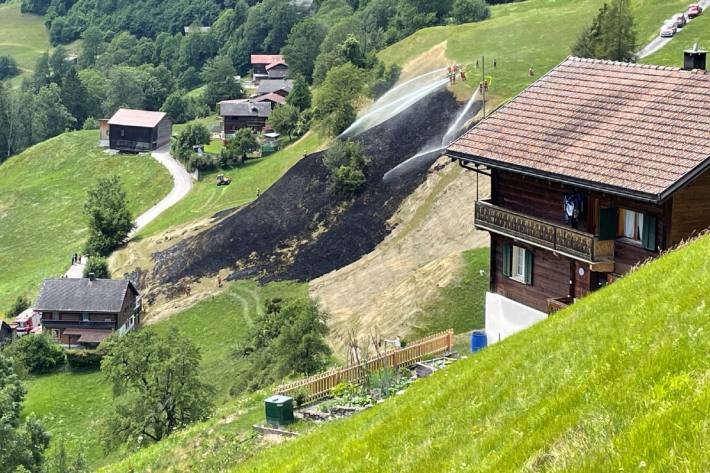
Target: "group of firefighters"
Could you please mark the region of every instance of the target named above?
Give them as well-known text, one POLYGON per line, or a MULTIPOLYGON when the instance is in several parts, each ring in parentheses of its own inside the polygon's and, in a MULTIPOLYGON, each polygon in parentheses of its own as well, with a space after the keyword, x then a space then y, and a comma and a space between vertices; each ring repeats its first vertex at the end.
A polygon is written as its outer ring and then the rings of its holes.
POLYGON ((448 77, 450 84, 455 84, 457 75, 460 75, 461 80, 466 82, 466 77, 465 72, 461 66, 457 64, 453 64, 455 65, 448 66, 447 71, 448 69, 448 77))

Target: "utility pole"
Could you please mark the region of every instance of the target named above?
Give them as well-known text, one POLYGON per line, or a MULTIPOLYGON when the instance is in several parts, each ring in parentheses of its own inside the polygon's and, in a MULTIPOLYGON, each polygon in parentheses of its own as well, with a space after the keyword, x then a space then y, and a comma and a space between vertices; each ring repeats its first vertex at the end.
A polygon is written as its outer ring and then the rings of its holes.
POLYGON ((485 120, 486 116, 486 94, 487 90, 485 79, 485 56, 482 56, 482 77, 481 86, 483 97, 483 117, 485 120))

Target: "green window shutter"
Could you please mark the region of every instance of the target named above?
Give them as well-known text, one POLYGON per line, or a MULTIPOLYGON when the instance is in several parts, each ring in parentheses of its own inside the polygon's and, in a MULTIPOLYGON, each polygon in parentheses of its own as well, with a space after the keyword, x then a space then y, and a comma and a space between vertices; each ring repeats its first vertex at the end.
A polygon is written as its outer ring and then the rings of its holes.
POLYGON ((649 215, 644 214, 643 218, 642 237, 642 243, 644 248, 651 251, 656 251, 656 229, 657 225, 655 216, 649 215))
POLYGON ((600 208, 598 235, 600 240, 615 240, 617 235, 618 215, 618 210, 615 208, 600 208))
POLYGON ((532 251, 526 249, 525 254, 525 283, 531 285, 532 285, 533 281, 533 270, 534 256, 532 251))
POLYGON ((503 243, 503 273, 505 277, 510 277, 512 273, 512 245, 508 243, 503 243))

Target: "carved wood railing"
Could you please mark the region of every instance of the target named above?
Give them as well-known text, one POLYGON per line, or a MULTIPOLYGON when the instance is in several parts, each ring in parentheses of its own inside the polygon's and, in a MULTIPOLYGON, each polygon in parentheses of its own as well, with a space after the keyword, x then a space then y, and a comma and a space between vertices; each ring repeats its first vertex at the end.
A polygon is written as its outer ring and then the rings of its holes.
POLYGON ((501 234, 517 239, 548 249, 590 262, 608 261, 614 258, 614 240, 604 241, 598 240, 594 235, 580 231, 496 206, 487 201, 477 201, 475 211, 475 224, 477 228, 501 234))

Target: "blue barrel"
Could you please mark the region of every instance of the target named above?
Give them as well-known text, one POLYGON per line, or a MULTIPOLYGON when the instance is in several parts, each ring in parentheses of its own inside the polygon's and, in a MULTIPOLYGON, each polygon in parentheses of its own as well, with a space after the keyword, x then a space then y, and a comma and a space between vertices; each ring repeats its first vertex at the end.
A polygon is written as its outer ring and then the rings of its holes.
POLYGON ((487 346, 487 337, 485 331, 473 331, 471 334, 471 353, 477 352, 481 350, 487 346))

